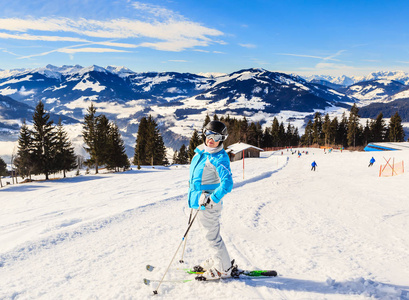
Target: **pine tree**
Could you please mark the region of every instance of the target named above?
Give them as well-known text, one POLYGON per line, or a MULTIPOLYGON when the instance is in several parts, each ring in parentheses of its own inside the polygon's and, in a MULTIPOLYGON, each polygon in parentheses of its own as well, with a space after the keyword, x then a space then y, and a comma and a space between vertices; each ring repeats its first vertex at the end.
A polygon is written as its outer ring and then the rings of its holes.
POLYGON ((389 127, 389 141, 394 142, 403 142, 404 140, 405 135, 402 124, 402 120, 397 111, 394 116, 392 116, 390 120, 389 127))
POLYGON ((98 152, 97 137, 98 139, 97 132, 97 122, 96 109, 92 102, 90 106, 87 110, 87 114, 84 117, 83 130, 82 132, 85 146, 83 147, 90 156, 90 157, 85 163, 86 165, 91 166, 95 166, 95 173, 98 174, 98 168, 100 163, 98 159, 99 157, 98 152))
POLYGON ((138 130, 137 134, 135 150, 134 159, 134 164, 139 166, 142 165, 146 165, 148 164, 146 160, 146 146, 148 138, 148 123, 146 117, 143 117, 140 121, 138 130))
POLYGON ((96 129, 96 156, 100 165, 105 165, 108 163, 109 157, 109 151, 111 151, 110 147, 112 146, 109 142, 109 136, 111 128, 110 122, 106 116, 102 114, 103 115, 101 115, 97 117, 96 129))
POLYGON ((7 174, 7 166, 4 160, 0 157, 0 187, 2 187, 1 175, 2 176, 6 176, 7 174))
POLYGON ((180 149, 178 153, 177 158, 178 164, 188 164, 188 153, 185 145, 183 144, 180 149))
POLYGON ((285 123, 281 122, 279 128, 279 141, 278 145, 279 147, 283 147, 285 145, 286 135, 284 124, 285 123))
POLYGON ((348 141, 347 137, 348 131, 348 120, 346 116, 345 112, 342 114, 341 121, 339 124, 337 131, 336 140, 336 144, 342 145, 342 147, 348 146, 347 145, 347 141, 348 141))
POLYGON ((313 131, 312 126, 313 128, 313 124, 312 120, 309 120, 306 126, 304 135, 301 138, 301 143, 304 145, 309 146, 312 144, 313 138, 313 131))
POLYGON ((317 112, 316 112, 314 116, 314 120, 312 128, 313 141, 312 139, 313 144, 321 144, 322 126, 322 122, 321 113, 317 112))
POLYGON ((359 110, 355 103, 354 104, 350 111, 350 115, 348 121, 348 130, 347 132, 348 146, 352 146, 355 147, 356 145, 356 140, 359 133, 359 116, 358 114, 359 110))
POLYGON ((179 151, 175 150, 173 155, 172 162, 174 164, 179 164, 178 159, 178 152, 179 151))
POLYGON ((44 104, 40 101, 36 107, 33 117, 33 151, 34 159, 32 160, 36 162, 36 174, 44 173, 47 181, 50 173, 56 170, 55 155, 56 136, 53 125, 53 121, 50 121, 50 115, 44 111, 44 104))
POLYGON ((331 122, 330 127, 330 143, 333 144, 337 144, 337 134, 339 125, 337 117, 334 117, 331 122))
POLYGON ((56 167, 59 171, 63 170, 63 177, 66 178, 66 171, 70 171, 77 167, 76 161, 77 159, 71 142, 68 137, 68 136, 63 127, 60 119, 57 127, 56 138, 56 167))
POLYGON ((260 142, 259 138, 258 129, 255 123, 252 122, 249 127, 247 133, 247 143, 255 146, 260 147, 260 142))
POLYGON ((150 115, 147 120, 144 116, 141 120, 138 131, 135 149, 134 163, 140 165, 164 165, 169 164, 166 155, 166 148, 165 146, 157 124, 150 115))
POLYGON ((195 150, 197 146, 198 146, 203 143, 202 142, 200 138, 197 130, 195 129, 190 140, 188 150, 188 158, 190 162, 195 154, 194 150, 195 150))
POLYGON ((18 172, 23 179, 26 177, 31 180, 31 174, 34 170, 33 151, 33 143, 32 132, 28 128, 26 124, 25 119, 20 129, 20 132, 18 140, 18 149, 16 158, 14 160, 14 164, 16 167, 18 172))
POLYGON ((247 132, 249 127, 248 122, 246 117, 243 117, 243 119, 239 121, 239 141, 242 142, 246 143, 247 141, 247 132))
POLYGON ((324 136, 324 145, 328 145, 330 143, 331 131, 331 121, 328 113, 327 113, 324 118, 324 121, 322 127, 322 132, 324 136))
POLYGON ((154 146, 153 164, 156 165, 165 165, 169 164, 168 160, 166 156, 166 148, 159 130, 157 123, 152 119, 153 130, 154 146))
POLYGON ((363 135, 364 145, 367 145, 371 139, 371 132, 369 122, 367 119, 366 124, 363 131, 363 135))
POLYGON ((119 131, 118 126, 114 123, 109 123, 108 143, 108 147, 107 159, 106 163, 108 169, 112 169, 118 172, 120 168, 126 169, 130 167, 130 163, 126 154, 124 142, 119 131))
POLYGON ((204 121, 202 129, 203 132, 203 130, 206 126, 207 124, 211 122, 211 120, 208 114, 207 114, 204 121))
POLYGON ((272 138, 269 127, 266 127, 264 130, 263 134, 262 143, 262 147, 265 148, 272 147, 273 143, 272 138))
POLYGON ((385 140, 386 128, 385 122, 384 122, 383 118, 383 114, 381 111, 377 117, 375 121, 376 122, 371 123, 371 126, 370 126, 372 141, 375 142, 382 142, 385 140))
POLYGON ((279 145, 279 135, 280 126, 277 118, 275 117, 274 116, 273 123, 271 129, 271 134, 273 143, 273 147, 278 147, 279 145))

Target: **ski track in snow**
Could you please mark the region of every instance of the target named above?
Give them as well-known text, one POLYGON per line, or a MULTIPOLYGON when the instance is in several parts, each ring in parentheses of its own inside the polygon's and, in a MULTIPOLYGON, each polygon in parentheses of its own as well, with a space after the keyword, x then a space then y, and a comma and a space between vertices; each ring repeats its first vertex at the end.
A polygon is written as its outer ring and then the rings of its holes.
MULTIPOLYGON (((409 299, 409 263, 407 257, 409 242, 407 235, 409 207, 402 187, 408 179, 407 174, 392 178, 377 178, 377 168, 384 154, 379 155, 373 170, 366 167, 372 154, 364 153, 335 152, 324 155, 320 149, 310 149, 310 154, 297 157, 287 152, 266 152, 258 159, 246 159, 243 180, 242 162, 232 163, 234 189, 224 200, 221 232, 232 258, 242 269, 276 269, 280 275, 276 278, 258 279, 224 280, 217 282, 191 282, 180 284, 163 282, 156 297, 164 299, 409 299), (310 171, 312 159, 318 162, 317 172, 310 171)), ((1 191, 0 205, 3 209, 0 217, 0 299, 150 299, 157 283, 147 286, 142 283, 143 277, 159 280, 163 275, 186 229, 190 211, 186 205, 188 165, 168 168, 145 169, 118 174, 89 175, 48 182, 39 182, 7 187, 1 191), (146 263, 156 266, 153 272, 145 271, 146 263)), ((192 266, 209 257, 206 244, 202 239, 199 226, 194 224, 188 236, 183 266, 192 266)), ((192 279, 192 276, 177 270, 180 251, 164 280, 192 279)))

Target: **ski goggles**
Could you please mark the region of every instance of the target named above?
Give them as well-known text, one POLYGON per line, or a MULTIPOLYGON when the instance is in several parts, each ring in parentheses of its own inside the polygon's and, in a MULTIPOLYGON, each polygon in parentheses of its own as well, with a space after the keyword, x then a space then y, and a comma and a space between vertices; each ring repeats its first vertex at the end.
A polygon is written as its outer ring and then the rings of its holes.
POLYGON ((220 134, 210 130, 206 130, 204 133, 204 134, 207 139, 211 139, 215 142, 223 141, 225 137, 224 136, 220 134))

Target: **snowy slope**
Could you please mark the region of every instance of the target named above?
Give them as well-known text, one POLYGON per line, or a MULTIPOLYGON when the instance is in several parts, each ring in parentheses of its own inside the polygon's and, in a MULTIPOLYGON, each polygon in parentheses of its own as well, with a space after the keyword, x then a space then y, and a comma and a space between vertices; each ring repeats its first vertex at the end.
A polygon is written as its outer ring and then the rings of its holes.
MULTIPOLYGON (((408 152, 357 153, 333 151, 329 155, 318 149, 309 149, 309 155, 303 154, 300 158, 287 152, 266 152, 259 158, 246 159, 244 176, 241 161, 232 163, 235 187, 225 199, 222 217, 222 234, 231 255, 242 268, 275 268, 280 276, 272 279, 226 280, 218 282, 191 282, 180 284, 163 283, 159 290, 159 299, 409 299, 409 237, 407 233, 409 210, 406 187, 408 174, 387 178, 378 178, 379 165, 384 159, 393 155, 396 161, 403 158, 407 163, 408 152), (372 168, 366 167, 372 154, 377 160, 372 168), (314 160, 318 163, 317 172, 310 171, 310 164, 314 160)), ((151 299, 156 283, 149 287, 143 284, 143 278, 161 279, 186 229, 189 211, 186 205, 188 166, 174 166, 169 168, 156 167, 115 174, 85 175, 65 179, 5 187, 0 192, 0 299, 151 299), (154 272, 145 271, 146 263, 156 265, 154 272)), ((193 265, 209 256, 196 223, 188 237, 188 245, 185 256, 186 265, 193 265)), ((165 280, 192 278, 174 269, 181 265, 175 262, 165 280)))

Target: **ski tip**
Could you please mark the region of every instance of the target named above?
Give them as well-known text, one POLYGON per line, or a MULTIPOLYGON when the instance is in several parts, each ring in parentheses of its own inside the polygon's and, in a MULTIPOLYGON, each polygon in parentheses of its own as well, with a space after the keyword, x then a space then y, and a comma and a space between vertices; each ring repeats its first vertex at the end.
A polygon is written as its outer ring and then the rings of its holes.
POLYGON ((146 265, 146 269, 149 271, 153 271, 154 267, 150 265, 146 265))

